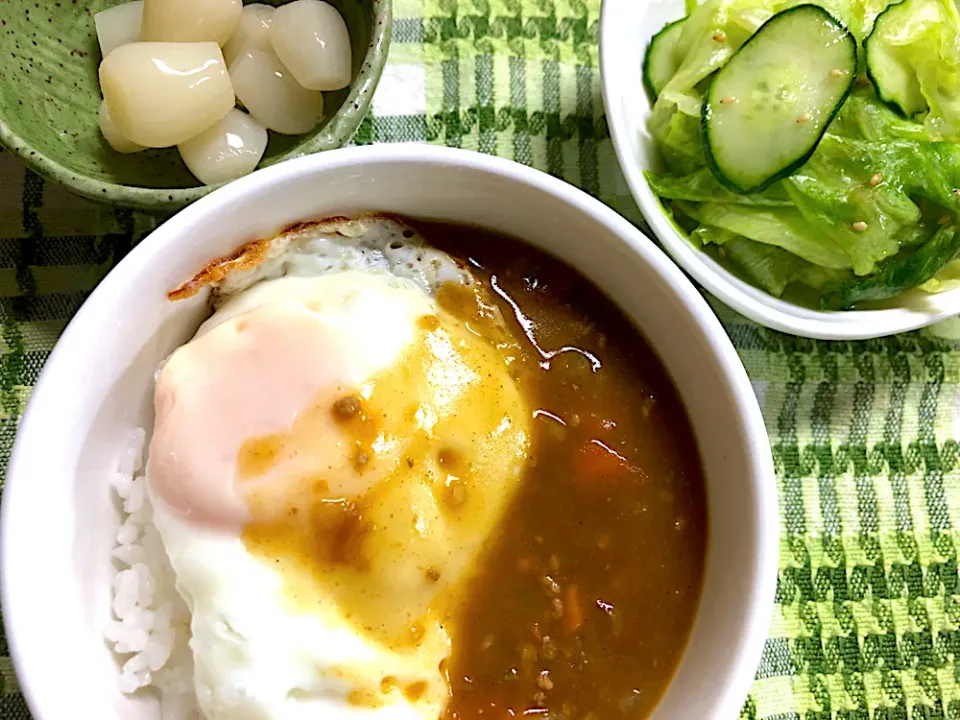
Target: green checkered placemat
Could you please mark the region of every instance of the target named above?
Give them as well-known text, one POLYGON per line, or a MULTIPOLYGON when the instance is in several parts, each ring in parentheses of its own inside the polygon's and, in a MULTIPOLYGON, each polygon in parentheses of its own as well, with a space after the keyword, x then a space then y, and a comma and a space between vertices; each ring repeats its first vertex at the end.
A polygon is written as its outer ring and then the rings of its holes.
MULTIPOLYGON (((868 342, 836 343, 801 340, 758 327, 714 303, 751 377, 766 419, 777 469, 781 514, 780 570, 774 617, 756 680, 740 718, 752 720, 960 719, 960 590, 956 548, 960 541, 960 446, 955 438, 960 424, 960 322, 952 321, 924 332, 868 342)), ((361 126, 356 143, 423 141, 494 153, 547 171, 593 193, 636 222, 639 217, 618 170, 603 113, 597 55, 599 0, 394 0, 394 30, 389 62, 369 116, 361 126)), ((6 468, 21 412, 47 356, 67 322, 96 283, 155 223, 147 217, 89 204, 23 170, 10 156, 0 154, 0 468, 6 468)), ((0 720, 28 720, 29 716, 0 636, 0 720)))

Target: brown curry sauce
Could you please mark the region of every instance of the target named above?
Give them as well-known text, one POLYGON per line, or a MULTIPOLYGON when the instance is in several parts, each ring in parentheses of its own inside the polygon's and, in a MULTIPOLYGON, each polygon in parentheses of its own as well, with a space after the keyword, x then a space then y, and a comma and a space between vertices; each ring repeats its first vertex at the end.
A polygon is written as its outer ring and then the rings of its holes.
MULTIPOLYGON (((472 268, 480 287, 446 286, 437 294, 439 306, 499 350, 533 416, 530 455, 520 486, 465 582, 452 589, 457 597, 447 622, 453 653, 442 665, 452 694, 442 720, 482 720, 528 716, 565 720, 602 720, 646 717, 667 687, 686 644, 699 601, 705 555, 707 524, 703 475, 693 434, 677 393, 655 354, 617 307, 572 269, 518 241, 462 225, 416 223, 427 240, 472 268)), ((375 530, 368 513, 378 501, 377 487, 348 503, 326 500, 324 479, 301 484, 301 499, 293 498, 287 512, 247 527, 243 539, 259 554, 309 569, 307 585, 293 586, 306 599, 315 580, 368 632, 384 622, 395 642, 396 623, 385 623, 366 546, 375 530), (353 582, 336 582, 345 573, 353 582)), ((331 400, 325 393, 289 433, 248 439, 238 457, 241 479, 259 479, 297 439, 311 438, 313 419, 330 416, 356 440, 352 463, 361 475, 373 460, 372 444, 396 395, 386 394, 379 412, 346 391, 331 400)), ((470 504, 470 466, 456 451, 442 447, 436 454, 438 469, 468 481, 443 487, 440 505, 455 515, 470 504)), ((394 678, 386 679, 351 701, 374 706, 395 688, 394 678)), ((412 382, 419 364, 412 358, 388 387, 412 382)), ((402 689, 409 702, 418 702, 428 690, 419 683, 402 689)), ((440 570, 430 565, 423 567, 423 582, 428 586, 441 580, 440 570)), ((421 472, 413 453, 400 465, 400 474, 421 472)), ((419 329, 425 334, 439 330, 437 317, 424 316, 419 329)), ((489 402, 496 406, 496 394, 472 398, 473 410, 489 402)), ((403 547, 384 562, 408 562, 403 547)))
POLYGON ((464 589, 465 601, 451 630, 453 653, 445 667, 453 694, 443 720, 473 720, 527 716, 566 720, 601 720, 646 717, 668 686, 686 644, 699 603, 706 550, 707 517, 703 474, 693 433, 680 399, 658 358, 619 309, 571 268, 522 243, 479 229, 435 223, 416 223, 426 239, 470 266, 497 305, 528 359, 516 380, 534 411, 532 458, 522 486, 464 589))

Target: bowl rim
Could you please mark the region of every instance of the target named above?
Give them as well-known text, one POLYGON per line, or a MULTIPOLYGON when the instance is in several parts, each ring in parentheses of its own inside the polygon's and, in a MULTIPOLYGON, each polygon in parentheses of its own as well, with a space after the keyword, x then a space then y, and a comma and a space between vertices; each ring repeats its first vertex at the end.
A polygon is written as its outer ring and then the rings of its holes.
MULTIPOLYGON (((160 212, 178 210, 223 186, 230 181, 187 188, 151 188, 98 180, 73 170, 28 144, 0 115, 0 144, 13 153, 31 170, 46 179, 61 185, 71 193, 96 202, 127 207, 150 212, 160 212)), ((361 65, 362 81, 351 84, 349 93, 335 114, 330 117, 320 131, 301 145, 296 153, 280 162, 327 150, 336 149, 352 139, 368 110, 386 63, 392 35, 392 0, 372 0, 371 37, 361 65)))
MULTIPOLYGON (((900 305, 882 309, 838 311, 821 311, 802 307, 775 297, 738 277, 694 246, 672 223, 646 179, 641 165, 631 154, 631 135, 637 132, 637 123, 631 123, 620 106, 621 100, 629 94, 646 93, 639 80, 640 67, 624 61, 632 56, 625 48, 621 37, 634 22, 630 22, 639 7, 670 4, 683 12, 683 0, 667 0, 638 3, 634 0, 604 0, 601 6, 599 52, 602 91, 608 125, 617 158, 631 194, 648 224, 662 246, 682 269, 719 300, 746 317, 768 328, 803 337, 828 340, 858 340, 876 338, 926 327, 960 313, 960 289, 947 291, 936 296, 939 307, 928 308, 900 305)), ((643 129, 639 143, 652 143, 643 129)), ((640 33, 646 36, 646 27, 640 33)))
POLYGON ((620 238, 626 248, 637 255, 662 277, 703 341, 705 355, 713 358, 728 387, 747 448, 745 469, 756 497, 756 511, 743 519, 755 526, 756 552, 750 560, 753 580, 744 600, 744 631, 736 647, 729 648, 729 683, 722 689, 714 717, 723 718, 737 716, 748 693, 766 641, 773 608, 779 559, 779 516, 776 479, 765 424, 753 387, 728 335, 704 298, 673 262, 641 231, 603 203, 559 179, 532 168, 497 157, 464 150, 411 143, 348 148, 282 162, 236 181, 183 210, 136 246, 101 282, 69 323, 44 366, 20 422, 0 506, 0 596, 10 655, 21 677, 21 689, 31 710, 42 720, 51 720, 50 701, 33 690, 30 679, 44 674, 43 654, 34 649, 25 654, 20 619, 29 616, 30 601, 25 582, 31 571, 12 538, 30 533, 26 512, 30 497, 21 497, 30 483, 29 465, 44 416, 56 412, 63 384, 71 382, 71 349, 84 342, 85 328, 112 311, 111 297, 160 262, 168 247, 205 214, 216 216, 239 201, 257 194, 261 189, 339 167, 386 163, 436 165, 475 171, 525 184, 566 204, 620 238))

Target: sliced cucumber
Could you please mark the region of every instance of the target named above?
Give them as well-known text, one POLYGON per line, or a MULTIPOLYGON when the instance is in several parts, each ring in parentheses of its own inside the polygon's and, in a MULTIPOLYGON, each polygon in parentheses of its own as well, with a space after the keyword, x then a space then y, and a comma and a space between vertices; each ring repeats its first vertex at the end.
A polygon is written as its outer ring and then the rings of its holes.
POLYGON ((702 132, 708 165, 719 181, 734 191, 744 194, 757 192, 793 172, 807 161, 853 87, 857 68, 857 42, 843 24, 823 9, 814 5, 800 5, 779 13, 766 22, 711 79, 702 106, 702 132))
POLYGON ((917 74, 911 65, 901 58, 905 30, 916 23, 936 22, 940 19, 937 6, 930 3, 917 3, 910 0, 905 0, 890 6, 877 17, 872 33, 864 42, 866 71, 877 92, 878 97, 908 118, 928 108, 917 74))
POLYGON ((678 42, 686 19, 682 19, 667 25, 652 38, 644 59, 643 68, 643 82, 652 100, 655 100, 664 87, 678 70, 682 60, 676 53, 678 42))

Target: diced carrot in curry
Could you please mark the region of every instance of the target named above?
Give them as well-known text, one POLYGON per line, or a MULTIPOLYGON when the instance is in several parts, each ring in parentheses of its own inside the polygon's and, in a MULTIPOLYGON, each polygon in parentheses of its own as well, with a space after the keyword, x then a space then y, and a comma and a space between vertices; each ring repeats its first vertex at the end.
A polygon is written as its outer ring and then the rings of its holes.
POLYGON ((563 607, 564 611, 563 618, 563 633, 568 636, 577 634, 583 626, 584 620, 584 613, 582 600, 579 588, 575 585, 568 585, 564 593, 564 598, 563 607))
POLYGON ((422 224, 424 235, 471 267, 482 290, 510 328, 518 387, 531 402, 531 411, 549 411, 551 421, 533 423, 531 461, 509 512, 484 552, 457 617, 450 625, 452 651, 448 665, 451 696, 441 720, 509 720, 534 719, 607 720, 648 717, 672 677, 696 614, 706 548, 706 507, 702 472, 693 432, 666 371, 628 319, 613 304, 574 271, 521 244, 478 229, 422 224), (677 517, 683 517, 685 531, 677 532, 677 517))
POLYGON ((576 449, 573 465, 573 470, 575 479, 587 485, 601 484, 605 482, 620 480, 636 473, 636 468, 624 457, 598 439, 593 439, 576 449))

